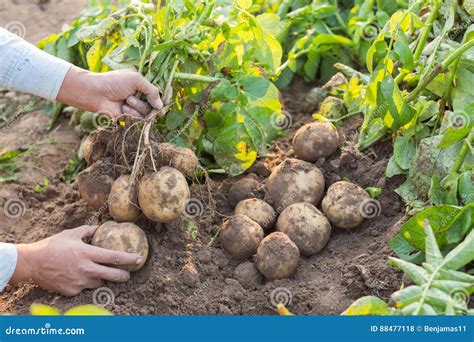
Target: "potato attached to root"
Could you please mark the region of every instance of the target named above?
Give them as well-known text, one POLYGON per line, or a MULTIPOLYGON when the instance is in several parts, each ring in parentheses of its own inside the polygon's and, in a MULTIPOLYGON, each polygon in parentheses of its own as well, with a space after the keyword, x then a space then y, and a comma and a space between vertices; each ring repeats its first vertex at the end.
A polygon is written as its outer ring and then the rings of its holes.
POLYGON ((331 233, 331 225, 325 216, 314 206, 308 203, 303 202, 290 205, 280 214, 277 223, 277 230, 288 235, 291 240, 295 243, 302 255, 309 256, 319 253, 324 248, 328 241, 331 233))
POLYGON ((91 244, 95 246, 107 249, 124 252, 136 254, 141 256, 142 262, 138 265, 128 268, 123 268, 129 271, 136 271, 140 269, 144 266, 148 255, 149 247, 145 232, 135 224, 126 222, 122 223, 118 223, 111 221, 107 221, 100 226, 96 231, 92 239, 91 244))
POLYGON ((322 202, 322 208, 325 214, 332 224, 339 228, 350 229, 359 226, 364 220, 363 204, 371 201, 371 198, 367 192, 357 185, 346 181, 340 181, 331 185, 328 189, 327 193, 322 202))
POLYGON ((196 171, 199 164, 198 159, 196 155, 191 149, 187 148, 179 147, 173 144, 169 143, 160 143, 155 145, 156 147, 156 154, 157 158, 162 164, 170 166, 180 171, 186 175, 190 175, 196 171))
POLYGON ((157 172, 146 174, 141 180, 138 189, 138 203, 144 214, 147 218, 155 222, 168 223, 178 218, 184 211, 187 203, 190 197, 190 191, 186 180, 182 173, 175 169, 170 167, 163 167, 157 172))
POLYGON ((260 225, 264 230, 268 230, 274 225, 277 215, 274 209, 266 202, 260 199, 253 198, 242 201, 238 203, 235 209, 235 215, 244 215, 248 217, 260 225))
POLYGON ((123 222, 132 222, 136 220, 140 214, 140 210, 138 206, 138 190, 135 184, 133 184, 130 175, 123 175, 118 178, 115 181, 112 185, 108 200, 109 206, 109 213, 116 221, 123 222))
POLYGON ((321 158, 326 158, 333 154, 340 146, 339 139, 339 134, 333 125, 329 123, 315 122, 302 126, 295 134, 293 140, 293 148, 297 157, 308 162, 314 162, 321 158))
POLYGON ((272 280, 290 277, 294 272, 297 266, 300 254, 296 244, 285 234, 281 232, 274 232, 263 239, 258 248, 255 263, 258 270, 264 275, 267 280, 272 280))
POLYGON ((275 204, 275 207, 284 208, 292 204, 302 202, 307 202, 316 205, 319 203, 323 195, 325 183, 323 175, 319 168, 308 162, 290 158, 285 160, 277 167, 273 170, 267 181, 267 188, 269 193, 275 204))
POLYGON ((108 174, 109 168, 106 163, 98 162, 81 172, 78 178, 78 187, 81 197, 88 205, 97 210, 107 207, 109 195, 114 179, 111 175, 108 174))
POLYGON ((220 240, 225 250, 235 258, 241 260, 247 259, 256 253, 258 246, 263 238, 264 234, 263 230, 257 223, 246 216, 242 215, 234 215, 224 222, 221 228, 220 235, 220 240))

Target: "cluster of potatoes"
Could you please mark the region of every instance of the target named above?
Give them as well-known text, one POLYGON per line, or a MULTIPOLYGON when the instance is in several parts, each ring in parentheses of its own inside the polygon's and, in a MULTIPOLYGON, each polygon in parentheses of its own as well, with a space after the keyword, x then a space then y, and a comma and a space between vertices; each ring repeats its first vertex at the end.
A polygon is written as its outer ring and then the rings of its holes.
POLYGON ((325 185, 324 176, 318 167, 312 163, 321 158, 326 158, 333 154, 340 146, 339 134, 332 124, 316 122, 301 127, 294 136, 293 141, 294 154, 300 159, 286 159, 272 171, 266 182, 266 190, 274 206, 261 199, 244 197, 255 197, 252 193, 259 183, 253 178, 243 178, 232 187, 229 193, 229 204, 234 205, 236 202, 234 215, 221 225, 220 240, 222 245, 235 259, 244 260, 254 256, 256 268, 269 280, 291 277, 297 266, 300 255, 311 256, 321 252, 330 238, 332 226, 347 229, 353 228, 361 224, 365 218, 359 209, 361 203, 370 199, 369 194, 359 186, 346 181, 340 181, 330 185, 324 197, 325 185), (316 207, 321 204, 322 211, 316 207))
POLYGON ((83 143, 83 155, 89 167, 79 175, 78 186, 81 197, 89 206, 103 213, 107 210, 114 220, 106 222, 98 228, 92 240, 92 244, 104 248, 138 254, 142 256, 143 263, 129 271, 135 271, 143 267, 148 255, 148 242, 144 231, 134 223, 142 213, 149 220, 160 223, 168 223, 180 217, 184 211, 190 196, 190 190, 185 176, 193 173, 198 168, 198 159, 192 150, 178 147, 168 143, 156 143, 153 149, 160 166, 158 172, 148 172, 138 181, 132 180, 130 174, 123 174, 115 179, 112 164, 107 161, 107 145, 103 138, 107 131, 97 130, 89 135, 83 143))

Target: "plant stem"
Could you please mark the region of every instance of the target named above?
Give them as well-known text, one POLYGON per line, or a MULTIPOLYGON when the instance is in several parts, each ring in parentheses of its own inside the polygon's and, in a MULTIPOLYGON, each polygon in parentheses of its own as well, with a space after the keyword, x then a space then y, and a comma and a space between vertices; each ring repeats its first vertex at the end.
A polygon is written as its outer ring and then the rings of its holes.
POLYGON ((202 82, 207 83, 211 83, 222 80, 221 79, 221 78, 209 76, 199 75, 186 73, 176 72, 174 76, 175 79, 185 80, 202 82))
POLYGON ((358 146, 360 150, 364 150, 371 146, 385 136, 386 132, 386 130, 382 129, 375 134, 370 136, 368 139, 359 141, 358 146))
POLYGON ((415 89, 405 97, 405 102, 410 102, 416 98, 417 98, 420 92, 440 73, 446 70, 448 66, 456 60, 465 52, 474 46, 474 40, 465 43, 458 48, 451 52, 448 56, 442 63, 438 64, 433 68, 432 72, 422 79, 420 81, 415 89))

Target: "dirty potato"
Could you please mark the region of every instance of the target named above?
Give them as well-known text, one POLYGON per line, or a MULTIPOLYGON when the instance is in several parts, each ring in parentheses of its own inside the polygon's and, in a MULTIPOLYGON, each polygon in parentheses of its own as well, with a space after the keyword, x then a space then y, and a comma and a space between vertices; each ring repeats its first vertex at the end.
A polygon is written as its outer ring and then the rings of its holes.
POLYGON ((157 172, 146 174, 140 182, 138 189, 138 203, 144 214, 147 218, 155 222, 168 223, 178 218, 184 211, 187 203, 190 197, 190 191, 186 180, 182 173, 175 169, 170 167, 163 167, 157 172))
POLYGON ((298 249, 294 242, 285 234, 281 232, 274 232, 263 239, 258 247, 255 264, 258 270, 264 275, 267 280, 272 280, 286 278, 290 277, 294 272, 298 263, 300 254, 298 249))
POLYGON ((221 228, 220 235, 220 241, 225 250, 235 258, 241 260, 247 259, 256 253, 259 244, 264 236, 263 230, 257 223, 246 216, 242 215, 234 215, 224 222, 221 228))
POLYGON ((285 160, 273 170, 267 182, 267 188, 269 193, 275 204, 275 208, 282 209, 292 204, 302 202, 307 202, 315 205, 319 204, 324 192, 324 178, 322 172, 314 165, 308 162, 290 158, 285 160))
POLYGON ((129 271, 136 271, 140 269, 144 266, 148 255, 149 247, 145 232, 135 224, 127 222, 122 223, 118 223, 111 221, 107 221, 100 226, 96 231, 92 239, 91 244, 95 246, 107 249, 140 255, 142 259, 141 263, 132 267, 124 268, 129 271))
POLYGON ((257 223, 266 231, 270 229, 274 225, 277 215, 274 209, 266 202, 260 199, 252 198, 241 201, 238 203, 235 209, 235 214, 245 215, 257 223))
POLYGON ((331 185, 328 189, 327 193, 322 202, 322 208, 325 214, 331 223, 340 228, 350 229, 358 226, 363 222, 364 218, 363 205, 371 200, 369 194, 363 189, 357 185, 346 181, 340 181, 331 185))
POLYGON ((326 158, 332 155, 340 146, 339 139, 339 134, 333 125, 329 123, 315 122, 302 126, 295 134, 293 140, 293 148, 297 157, 308 162, 314 162, 321 158, 326 158))
POLYGON ((309 256, 319 253, 324 248, 328 241, 331 233, 331 225, 327 219, 316 207, 311 204, 302 202, 290 205, 280 215, 277 222, 277 230, 288 235, 291 240, 295 243, 302 255, 309 256))
POLYGON ((122 175, 113 182, 109 196, 109 213, 116 221, 123 222, 132 222, 136 220, 140 213, 138 205, 138 189, 134 183, 133 185, 129 175, 122 175))

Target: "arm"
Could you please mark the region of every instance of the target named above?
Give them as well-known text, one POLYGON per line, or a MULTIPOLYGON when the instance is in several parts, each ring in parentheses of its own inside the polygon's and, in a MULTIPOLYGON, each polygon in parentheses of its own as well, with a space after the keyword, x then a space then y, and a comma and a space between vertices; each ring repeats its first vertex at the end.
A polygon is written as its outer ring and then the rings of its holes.
POLYGON ((7 266, 4 270, 10 270, 11 279, 0 279, 6 283, 15 284, 31 280, 42 288, 70 296, 76 295, 86 288, 96 288, 101 286, 104 280, 116 282, 126 282, 130 276, 129 272, 116 267, 128 268, 142 262, 138 255, 99 248, 85 243, 82 239, 92 236, 96 230, 97 226, 83 226, 75 229, 66 230, 49 238, 34 243, 16 245, 17 254, 11 250, 13 245, 8 245, 9 252, 3 253, 0 248, 1 262, 0 276, 7 276, 7 272, 4 272, 3 263, 7 266), (10 259, 3 259, 4 256, 10 259))
POLYGON ((65 61, 50 55, 4 29, 0 27, 0 88, 29 93, 51 100, 61 102, 85 110, 102 113, 113 117, 121 115, 122 113, 134 116, 146 115, 151 109, 150 105, 159 110, 163 106, 158 89, 137 72, 132 70, 120 70, 104 73, 93 73, 76 67, 65 61), (146 95, 148 103, 142 101, 133 95, 137 92, 141 92, 146 95))
POLYGON ((4 243, 0 243, 0 291, 1 293, 11 278, 15 270, 17 262, 17 251, 15 245, 11 244, 4 243))

